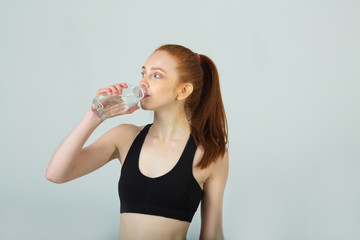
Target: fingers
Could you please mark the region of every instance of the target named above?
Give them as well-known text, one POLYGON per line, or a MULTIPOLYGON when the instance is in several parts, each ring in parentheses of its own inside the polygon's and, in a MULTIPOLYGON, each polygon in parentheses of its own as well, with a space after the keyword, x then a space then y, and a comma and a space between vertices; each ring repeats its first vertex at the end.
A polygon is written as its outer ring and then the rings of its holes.
POLYGON ((111 94, 111 93, 110 89, 106 88, 102 89, 99 89, 97 92, 96 96, 104 94, 111 94))
POLYGON ((139 109, 140 109, 140 107, 136 105, 136 106, 133 107, 128 109, 127 110, 122 112, 120 115, 126 114, 130 114, 139 109))
POLYGON ((140 109, 140 107, 136 105, 136 106, 133 107, 128 109, 120 114, 121 115, 126 114, 130 114, 139 109, 140 109))
POLYGON ((115 84, 110 86, 107 88, 99 89, 96 95, 108 94, 110 95, 117 96, 122 94, 122 88, 128 88, 127 84, 125 83, 118 83, 120 84, 115 84))
POLYGON ((140 107, 136 105, 137 106, 135 106, 131 108, 126 111, 126 114, 130 114, 139 109, 140 109, 140 107))
MULTIPOLYGON (((141 108, 139 106, 135 106, 131 108, 130 108, 125 111, 123 111, 119 113, 112 116, 113 117, 127 114, 131 114, 135 111, 141 108)), ((116 111, 118 110, 114 110, 112 111, 116 111)))

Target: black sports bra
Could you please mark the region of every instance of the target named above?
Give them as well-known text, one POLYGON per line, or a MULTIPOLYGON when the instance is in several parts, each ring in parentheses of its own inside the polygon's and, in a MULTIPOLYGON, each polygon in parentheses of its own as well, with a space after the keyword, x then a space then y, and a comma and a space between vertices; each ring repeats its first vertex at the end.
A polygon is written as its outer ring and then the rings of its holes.
POLYGON ((192 172, 194 155, 197 147, 191 134, 185 148, 180 158, 174 167, 167 173, 161 176, 153 178, 148 177, 142 174, 139 169, 139 157, 142 146, 151 124, 149 124, 142 129, 135 139, 131 146, 121 169, 121 174, 118 185, 118 189, 120 201, 120 212, 123 213, 127 212, 147 214, 161 216, 176 219, 183 221, 191 222, 192 219, 198 207, 203 195, 203 191, 194 177, 192 172))

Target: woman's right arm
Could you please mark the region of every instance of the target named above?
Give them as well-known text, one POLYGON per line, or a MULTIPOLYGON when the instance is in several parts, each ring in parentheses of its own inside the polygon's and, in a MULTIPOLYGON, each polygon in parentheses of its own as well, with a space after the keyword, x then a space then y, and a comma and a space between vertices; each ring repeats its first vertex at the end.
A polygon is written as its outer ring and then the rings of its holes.
POLYGON ((48 166, 46 173, 46 178, 50 181, 57 183, 63 183, 86 174, 87 173, 105 164, 106 160, 109 156, 109 152, 114 151, 112 144, 103 144, 110 141, 109 137, 102 137, 102 139, 96 146, 88 147, 83 149, 84 144, 92 133, 102 121, 90 110, 89 110, 78 124, 59 146, 55 152, 48 166), (93 154, 95 149, 98 149, 103 147, 101 156, 98 153, 95 161, 93 154), (84 163, 83 166, 79 168, 79 162, 84 163), (91 164, 86 166, 86 162, 91 164))
MULTIPOLYGON (((48 166, 46 173, 46 178, 50 181, 56 183, 64 183, 87 174, 101 167, 111 160, 120 156, 119 154, 115 140, 118 139, 119 127, 111 129, 87 147, 83 147, 89 137, 93 132, 102 122, 90 109, 75 128, 65 139, 56 150, 48 166)), ((97 95, 101 94, 105 92, 110 93, 117 92, 117 94, 121 93, 121 87, 125 86, 124 84, 117 84, 105 89, 103 89, 98 91, 97 95)), ((137 106, 130 109, 126 112, 128 114, 140 108, 137 106)))

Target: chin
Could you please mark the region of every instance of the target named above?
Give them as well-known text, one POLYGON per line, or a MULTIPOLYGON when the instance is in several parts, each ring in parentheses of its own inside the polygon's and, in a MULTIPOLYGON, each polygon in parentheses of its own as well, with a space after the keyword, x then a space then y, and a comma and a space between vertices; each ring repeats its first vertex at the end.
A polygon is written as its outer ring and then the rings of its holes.
POLYGON ((141 103, 140 102, 141 109, 146 110, 153 110, 150 108, 148 108, 150 107, 145 104, 141 103))

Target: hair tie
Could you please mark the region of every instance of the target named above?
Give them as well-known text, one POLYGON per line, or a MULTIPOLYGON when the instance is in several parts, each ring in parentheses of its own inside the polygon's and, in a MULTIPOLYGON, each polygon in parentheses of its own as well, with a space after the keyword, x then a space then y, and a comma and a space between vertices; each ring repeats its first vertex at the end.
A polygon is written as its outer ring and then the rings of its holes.
POLYGON ((194 54, 197 56, 197 57, 200 62, 200 55, 197 53, 194 54))

